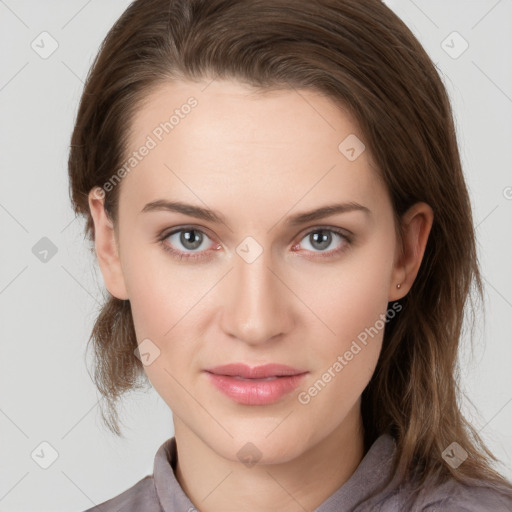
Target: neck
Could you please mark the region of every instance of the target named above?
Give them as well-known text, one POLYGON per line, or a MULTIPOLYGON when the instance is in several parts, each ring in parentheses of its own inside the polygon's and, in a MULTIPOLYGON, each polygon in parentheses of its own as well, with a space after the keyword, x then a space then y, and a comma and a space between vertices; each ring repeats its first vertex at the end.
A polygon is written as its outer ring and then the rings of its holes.
POLYGON ((355 406, 347 416, 342 424, 327 436, 293 459, 282 463, 266 464, 257 464, 249 467, 241 462, 227 459, 216 452, 177 418, 174 419, 178 458, 175 474, 179 483, 196 508, 204 512, 216 512, 276 510, 290 512, 300 510, 314 510, 346 482, 354 472, 364 456, 364 431, 359 407, 355 406))

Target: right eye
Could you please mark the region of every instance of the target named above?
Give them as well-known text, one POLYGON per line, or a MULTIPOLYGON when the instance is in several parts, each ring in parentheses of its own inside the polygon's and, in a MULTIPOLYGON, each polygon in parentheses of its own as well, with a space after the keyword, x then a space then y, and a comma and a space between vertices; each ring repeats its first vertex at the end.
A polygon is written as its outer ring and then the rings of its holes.
POLYGON ((159 239, 164 249, 178 259, 195 259, 207 257, 203 255, 207 250, 208 243, 205 243, 209 238, 204 232, 194 227, 184 227, 165 233, 159 239), (196 250, 202 247, 203 245, 203 250, 196 250), (169 239, 172 243, 166 243, 169 239))

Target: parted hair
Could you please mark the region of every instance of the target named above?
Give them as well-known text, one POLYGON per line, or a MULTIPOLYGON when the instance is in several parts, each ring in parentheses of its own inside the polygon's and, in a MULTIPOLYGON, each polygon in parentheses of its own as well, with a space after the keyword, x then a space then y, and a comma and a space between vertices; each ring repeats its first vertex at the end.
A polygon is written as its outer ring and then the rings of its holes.
MULTIPOLYGON (((174 80, 195 81, 228 78, 261 90, 307 89, 319 92, 350 111, 358 123, 365 143, 390 194, 399 238, 401 215, 416 202, 425 201, 434 211, 434 220, 419 272, 408 294, 400 300, 401 312, 386 324, 380 356, 374 373, 361 398, 366 448, 383 432, 391 433, 397 444, 393 473, 404 479, 416 471, 419 484, 444 482, 451 476, 462 482, 480 482, 512 494, 512 486, 494 467, 498 461, 461 411, 463 394, 458 385, 460 370, 458 355, 467 320, 473 334, 477 310, 484 309, 483 290, 470 200, 462 169, 450 101, 437 69, 415 36, 391 9, 379 0, 137 0, 132 2, 105 37, 87 76, 71 139, 68 165, 71 201, 76 214, 85 216, 87 238, 94 244, 94 226, 87 201, 90 190, 107 182, 127 159, 130 122, 155 87, 174 80), (455 441, 467 452, 467 458, 457 469, 446 463, 441 453, 455 441)), ((102 413, 106 426, 121 436, 117 406, 125 392, 147 384, 142 363, 134 354, 137 344, 130 304, 107 293, 88 342, 94 351, 94 380, 102 397, 102 413)), ((105 193, 105 212, 117 226, 120 185, 105 193)))

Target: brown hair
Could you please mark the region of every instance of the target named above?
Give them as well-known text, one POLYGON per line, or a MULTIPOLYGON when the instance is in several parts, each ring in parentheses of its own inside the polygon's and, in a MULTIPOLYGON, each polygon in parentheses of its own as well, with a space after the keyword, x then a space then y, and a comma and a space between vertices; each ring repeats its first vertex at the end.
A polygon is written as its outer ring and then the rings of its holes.
MULTIPOLYGON (((434 221, 418 275, 410 291, 400 302, 403 311, 386 325, 380 358, 373 376, 361 399, 366 448, 383 432, 390 432, 397 441, 396 471, 405 478, 415 468, 421 468, 420 484, 431 478, 436 482, 445 481, 450 474, 462 482, 485 480, 490 486, 511 485, 491 466, 496 459, 460 411, 457 355, 468 298, 474 315, 474 298, 483 299, 470 201, 462 171, 450 103, 435 66, 413 34, 397 16, 379 0, 135 0, 108 33, 88 75, 77 116, 69 157, 70 196, 76 213, 86 216, 86 234, 94 241, 94 227, 88 205, 88 191, 107 182, 127 157, 130 120, 153 88, 171 80, 233 79, 262 91, 297 88, 318 91, 353 113, 391 197, 398 231, 401 215, 418 200, 428 203, 434 211, 434 221), (441 454, 454 440, 465 449, 469 456, 456 470, 444 462, 441 454)), ((143 365, 133 354, 137 345, 129 301, 122 301, 109 294, 90 335, 95 351, 95 381, 108 406, 102 416, 111 430, 120 435, 116 405, 122 394, 139 385, 139 378, 144 378, 143 365)), ((116 222, 120 185, 105 194, 105 208, 112 221, 116 222)))

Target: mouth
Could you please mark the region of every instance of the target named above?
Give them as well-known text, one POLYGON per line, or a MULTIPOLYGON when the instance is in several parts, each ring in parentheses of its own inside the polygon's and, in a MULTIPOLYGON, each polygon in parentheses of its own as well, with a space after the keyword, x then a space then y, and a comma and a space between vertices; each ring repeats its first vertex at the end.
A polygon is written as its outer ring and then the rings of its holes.
POLYGON ((275 380, 279 378, 282 378, 282 376, 272 376, 264 378, 247 378, 235 375, 236 376, 232 376, 234 379, 248 381, 262 381, 275 380))
POLYGON ((205 371, 213 374, 234 377, 238 377, 242 379, 265 379, 281 377, 285 377, 302 374, 307 372, 307 370, 294 368, 290 366, 274 363, 257 366, 250 366, 244 363, 231 363, 229 364, 205 369, 205 371))
POLYGON ((309 371, 279 364, 269 364, 252 367, 241 362, 215 367, 204 370, 212 384, 225 395, 237 403, 247 405, 267 405, 276 402, 293 391, 309 371))

